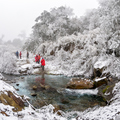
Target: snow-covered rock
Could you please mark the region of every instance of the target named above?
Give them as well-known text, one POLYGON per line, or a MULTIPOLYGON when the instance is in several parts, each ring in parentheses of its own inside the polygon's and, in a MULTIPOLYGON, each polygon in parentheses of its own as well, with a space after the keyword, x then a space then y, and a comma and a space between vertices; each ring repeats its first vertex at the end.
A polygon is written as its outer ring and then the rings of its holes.
POLYGON ((112 120, 120 119, 120 114, 119 116, 120 112, 120 108, 119 110, 120 106, 120 101, 119 103, 120 99, 120 94, 119 96, 120 92, 120 82, 118 83, 117 83, 113 90, 113 95, 114 93, 113 99, 112 97, 110 105, 108 105, 104 107, 96 107, 92 109, 89 109, 83 112, 78 113, 79 117, 78 120, 84 120, 82 119, 87 120, 107 120, 114 119, 112 120))

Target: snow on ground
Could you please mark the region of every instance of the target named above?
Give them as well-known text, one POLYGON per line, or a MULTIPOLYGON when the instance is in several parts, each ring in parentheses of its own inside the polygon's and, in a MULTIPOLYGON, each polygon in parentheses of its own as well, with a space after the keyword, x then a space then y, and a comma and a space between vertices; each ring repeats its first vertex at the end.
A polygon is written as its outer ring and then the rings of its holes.
POLYGON ((71 89, 73 90, 69 89, 64 90, 68 93, 73 94, 77 94, 78 96, 78 94, 82 95, 86 94, 91 95, 97 95, 98 91, 97 89, 92 90, 94 89, 79 89, 81 90, 77 89, 71 89))
POLYGON ((95 78, 97 79, 93 80, 97 82, 103 80, 107 77, 102 77, 104 78, 95 78))
POLYGON ((0 45, 0 62, 1 60, 0 65, 0 72, 6 73, 7 74, 20 75, 20 72, 24 74, 25 71, 25 74, 31 73, 31 74, 35 72, 36 71, 38 71, 38 69, 36 70, 34 69, 40 67, 40 64, 36 64, 35 61, 35 55, 31 53, 29 53, 29 59, 27 59, 26 54, 27 52, 26 51, 22 51, 22 57, 21 59, 16 57, 15 53, 17 50, 15 52, 15 48, 14 50, 10 50, 11 46, 9 49, 9 47, 4 45, 0 45))

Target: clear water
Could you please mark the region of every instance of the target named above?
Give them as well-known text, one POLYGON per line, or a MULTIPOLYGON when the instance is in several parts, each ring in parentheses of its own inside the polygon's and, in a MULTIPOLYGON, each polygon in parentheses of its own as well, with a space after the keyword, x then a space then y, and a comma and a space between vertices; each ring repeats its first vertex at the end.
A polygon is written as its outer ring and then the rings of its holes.
POLYGON ((13 86, 17 89, 19 89, 18 93, 21 95, 25 95, 29 97, 30 97, 30 103, 36 108, 40 108, 43 106, 51 104, 54 106, 57 106, 57 108, 63 111, 83 111, 90 107, 98 106, 102 106, 106 105, 102 97, 95 95, 87 94, 83 94, 76 92, 75 91, 71 92, 67 89, 65 88, 67 83, 69 82, 70 78, 68 77, 53 75, 46 75, 42 74, 44 75, 31 75, 19 77, 21 78, 15 82, 17 83, 12 83, 13 86), (41 85, 44 86, 49 86, 49 88, 47 89, 41 87, 41 85), (33 87, 34 85, 37 86, 37 90, 33 90, 33 87), (34 93, 38 95, 36 96, 31 96, 31 93, 34 93), (19 84, 18 86, 16 85, 19 84))

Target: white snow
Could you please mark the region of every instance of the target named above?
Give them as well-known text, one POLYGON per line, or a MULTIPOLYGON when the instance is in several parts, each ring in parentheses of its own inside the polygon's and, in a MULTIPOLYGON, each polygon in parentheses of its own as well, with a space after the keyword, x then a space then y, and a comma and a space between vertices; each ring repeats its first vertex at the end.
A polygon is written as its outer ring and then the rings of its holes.
POLYGON ((97 89, 79 89, 81 90, 73 89, 66 89, 67 94, 68 93, 75 94, 85 95, 83 94, 93 95, 97 95, 98 91, 97 89))
POLYGON ((102 80, 106 78, 107 77, 101 77, 103 78, 98 78, 97 80, 97 78, 93 81, 96 81, 97 82, 102 80))

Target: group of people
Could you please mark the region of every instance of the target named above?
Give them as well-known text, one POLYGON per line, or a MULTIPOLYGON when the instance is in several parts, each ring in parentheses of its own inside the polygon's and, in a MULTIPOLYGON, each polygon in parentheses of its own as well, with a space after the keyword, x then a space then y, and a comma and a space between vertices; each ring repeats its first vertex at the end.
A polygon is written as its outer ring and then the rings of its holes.
POLYGON ((40 62, 41 64, 42 69, 44 72, 45 60, 44 58, 39 55, 41 54, 35 56, 35 62, 39 64, 40 62))
MULTIPOLYGON (((20 50, 20 54, 17 50, 16 52, 16 57, 19 58, 19 56, 21 60, 22 57, 22 52, 20 50)), ((29 52, 27 52, 27 58, 29 58, 29 52)))
MULTIPOLYGON (((41 54, 35 56, 35 62, 39 64, 40 62, 41 64, 42 69, 44 72, 45 60, 44 58, 39 55, 41 54)), ((22 52, 20 50, 20 54, 17 50, 16 55, 16 57, 19 58, 19 56, 21 60, 22 57, 22 52)), ((27 58, 29 58, 29 52, 27 52, 27 58)))
POLYGON ((19 58, 20 56, 20 60, 22 58, 22 54, 20 50, 20 54, 17 50, 16 55, 16 57, 19 58))
POLYGON ((41 56, 39 55, 41 54, 35 56, 35 62, 39 64, 40 62, 41 56))

